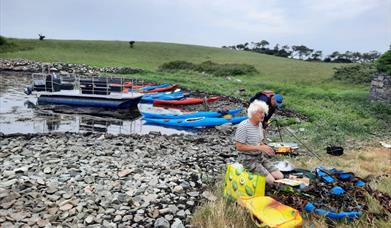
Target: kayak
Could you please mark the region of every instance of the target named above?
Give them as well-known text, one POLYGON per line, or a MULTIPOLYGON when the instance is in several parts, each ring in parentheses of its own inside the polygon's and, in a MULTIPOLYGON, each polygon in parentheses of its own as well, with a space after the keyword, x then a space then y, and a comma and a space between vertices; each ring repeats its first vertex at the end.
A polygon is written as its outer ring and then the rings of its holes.
POLYGON ((140 89, 144 88, 148 86, 153 86, 156 84, 147 84, 145 85, 133 85, 132 84, 131 89, 136 90, 136 89, 140 89))
POLYGON ((258 227, 265 227, 263 226, 272 227, 301 227, 302 223, 302 218, 298 210, 283 204, 270 197, 265 196, 261 196, 249 197, 243 196, 239 198, 238 203, 242 206, 246 208, 251 214, 254 221, 258 227))
POLYGON ((201 104, 205 102, 210 103, 217 101, 220 98, 218 97, 211 97, 207 99, 201 98, 186 98, 179 100, 154 100, 153 103, 155 105, 186 105, 201 104))
POLYGON ((129 88, 128 92, 151 93, 162 92, 175 90, 178 86, 179 85, 173 84, 175 85, 169 84, 154 85, 148 84, 150 85, 142 86, 133 86, 130 88, 129 88))
POLYGON ((160 88, 164 88, 172 85, 170 84, 163 84, 159 85, 153 85, 144 87, 139 90, 141 90, 146 91, 155 89, 160 88))
POLYGON ((202 112, 195 112, 183 114, 175 114, 159 113, 155 113, 141 112, 142 115, 147 118, 170 119, 184 119, 188 118, 205 117, 221 117, 227 115, 231 115, 233 116, 237 114, 242 110, 240 109, 231 109, 233 110, 222 111, 218 111, 212 112, 214 111, 202 112))
POLYGON ((144 95, 142 99, 142 101, 147 102, 154 102, 152 101, 158 99, 161 100, 178 100, 183 98, 186 96, 190 95, 190 93, 176 92, 170 93, 160 92, 158 93, 149 93, 144 95))
POLYGON ((148 123, 150 123, 162 125, 178 127, 204 127, 215 126, 224 124, 229 123, 236 124, 248 118, 247 116, 243 116, 241 117, 234 117, 230 119, 221 118, 207 117, 185 118, 187 119, 164 119, 146 118, 142 118, 148 123))
POLYGON ((168 86, 156 88, 148 90, 142 90, 139 92, 144 93, 152 93, 159 92, 172 91, 176 89, 177 89, 178 85, 168 85, 168 86))

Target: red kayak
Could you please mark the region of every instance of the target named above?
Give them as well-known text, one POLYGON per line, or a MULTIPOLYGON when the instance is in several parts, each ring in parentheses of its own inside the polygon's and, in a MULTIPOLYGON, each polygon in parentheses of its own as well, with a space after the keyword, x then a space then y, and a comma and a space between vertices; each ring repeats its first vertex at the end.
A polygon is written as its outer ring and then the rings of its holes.
POLYGON ((179 85, 173 85, 169 86, 161 88, 156 88, 151 90, 143 91, 139 91, 142 93, 151 93, 162 92, 171 91, 175 90, 178 86, 179 85))
POLYGON ((209 103, 217 101, 220 98, 218 97, 211 97, 207 99, 201 98, 186 98, 179 100, 154 100, 153 103, 155 105, 188 105, 197 104, 201 104, 205 102, 209 103))
POLYGON ((134 89, 141 89, 148 86, 152 86, 156 84, 150 83, 149 84, 141 85, 132 85, 131 88, 134 89))

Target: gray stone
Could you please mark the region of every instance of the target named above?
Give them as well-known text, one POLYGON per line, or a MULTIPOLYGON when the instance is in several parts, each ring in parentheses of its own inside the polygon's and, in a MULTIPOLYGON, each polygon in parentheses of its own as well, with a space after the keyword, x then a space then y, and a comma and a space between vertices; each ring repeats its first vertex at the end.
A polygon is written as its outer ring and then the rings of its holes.
POLYGON ((115 209, 111 208, 109 208, 105 210, 105 213, 108 214, 113 214, 115 211, 115 209))
POLYGON ((194 201, 190 200, 191 201, 188 201, 185 203, 189 206, 194 206, 194 201))
POLYGON ((185 227, 180 219, 176 218, 175 219, 173 223, 172 222, 171 228, 185 228, 185 227))
POLYGON ((186 214, 184 210, 180 210, 175 214, 180 218, 185 218, 186 214))
POLYGON ((84 221, 88 224, 89 224, 93 223, 94 219, 94 216, 91 215, 87 216, 87 219, 86 217, 84 221))
POLYGON ((163 208, 159 210, 159 213, 163 215, 169 213, 171 211, 170 208, 163 208))
POLYGON ((62 205, 59 209, 63 211, 65 211, 69 210, 73 208, 73 205, 68 203, 69 204, 66 204, 62 205))
POLYGON ((143 220, 144 220, 144 216, 140 215, 141 214, 136 214, 133 219, 133 221, 137 223, 143 220))
POLYGON ((122 221, 125 222, 131 221, 133 218, 133 216, 131 215, 126 215, 122 217, 122 221))
POLYGON ((43 171, 45 174, 50 174, 51 172, 51 168, 49 167, 45 167, 43 171))
POLYGON ((74 195, 71 193, 65 193, 61 196, 65 199, 69 199, 74 195))
POLYGON ((174 217, 172 216, 174 215, 168 214, 164 216, 165 219, 169 221, 171 221, 174 217))
POLYGON ((195 197, 199 196, 199 192, 194 191, 192 192, 191 192, 186 193, 190 196, 195 197))
POLYGON ((2 173, 4 177, 8 177, 8 178, 16 176, 15 175, 15 171, 9 171, 7 170, 2 173))
POLYGON ((116 224, 114 223, 112 223, 106 220, 103 220, 103 224, 102 222, 103 227, 108 228, 112 228, 116 227, 116 224))
POLYGON ((178 207, 175 205, 169 205, 168 207, 171 213, 174 214, 178 211, 178 207))
POLYGON ((116 222, 118 222, 122 220, 122 216, 120 215, 116 215, 113 221, 116 222))
POLYGON ((178 185, 174 187, 173 191, 174 193, 178 193, 183 192, 183 187, 180 185, 178 185))
POLYGON ((27 217, 29 214, 30 213, 24 212, 18 212, 16 213, 12 213, 11 216, 15 221, 20 221, 27 217))
POLYGON ((49 225, 51 223, 46 219, 40 219, 37 221, 37 225, 40 227, 45 227, 49 225))
POLYGON ((2 188, 7 187, 14 185, 17 181, 17 179, 12 179, 4 182, 3 180, 0 184, 0 187, 4 187, 2 188))
POLYGON ((156 220, 154 224, 154 228, 170 228, 170 223, 164 218, 161 217, 157 219, 156 220))

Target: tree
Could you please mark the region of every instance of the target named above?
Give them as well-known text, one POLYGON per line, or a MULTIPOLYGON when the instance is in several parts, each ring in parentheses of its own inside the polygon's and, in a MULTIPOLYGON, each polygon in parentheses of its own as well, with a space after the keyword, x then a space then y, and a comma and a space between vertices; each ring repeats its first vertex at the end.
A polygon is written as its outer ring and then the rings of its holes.
POLYGON ((391 50, 390 50, 386 52, 376 61, 376 67, 378 71, 386 73, 389 75, 391 75, 391 50))
POLYGON ((369 51, 371 52, 363 53, 362 56, 362 61, 365 62, 372 62, 378 58, 380 57, 380 53, 376 51, 369 51))
POLYGON ((292 48, 294 56, 299 56, 299 59, 303 59, 303 57, 308 57, 313 51, 314 50, 307 47, 304 45, 300 45, 298 46, 292 46, 292 48))
POLYGON ((362 60, 362 56, 360 52, 353 52, 352 54, 352 58, 353 62, 360 63, 358 62, 363 62, 362 60))
POLYGON ((136 41, 129 41, 130 48, 133 48, 133 46, 135 42, 136 41))
POLYGON ((319 50, 314 52, 313 52, 308 60, 313 61, 321 61, 322 53, 323 52, 319 50))
POLYGON ((237 46, 236 44, 236 49, 239 50, 244 50, 245 46, 244 44, 238 44, 237 46))
POLYGON ((41 40, 41 41, 45 39, 45 36, 41 34, 37 34, 39 35, 39 40, 41 40))
POLYGON ((275 53, 276 51, 276 54, 279 50, 279 44, 277 43, 274 47, 273 49, 275 53))
POLYGON ((340 54, 338 51, 334 51, 330 56, 329 54, 328 59, 329 57, 332 63, 335 59, 339 58, 340 54))
POLYGON ((247 41, 244 45, 244 50, 248 51, 250 49, 248 47, 249 43, 247 41))
POLYGON ((260 47, 263 48, 264 48, 269 45, 269 42, 265 40, 262 40, 259 44, 260 47))
POLYGON ((0 45, 5 45, 7 42, 6 38, 2 36, 0 36, 0 45))

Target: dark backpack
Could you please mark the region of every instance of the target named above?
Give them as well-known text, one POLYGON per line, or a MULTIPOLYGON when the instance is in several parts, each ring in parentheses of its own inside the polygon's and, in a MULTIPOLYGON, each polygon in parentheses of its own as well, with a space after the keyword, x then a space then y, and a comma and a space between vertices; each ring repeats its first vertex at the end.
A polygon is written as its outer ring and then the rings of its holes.
POLYGON ((250 102, 251 104, 254 100, 258 99, 258 100, 262 100, 263 99, 259 99, 261 98, 261 96, 263 96, 267 97, 267 101, 263 100, 263 101, 265 101, 269 106, 271 103, 271 97, 272 97, 276 94, 273 91, 269 90, 263 90, 265 91, 261 91, 257 93, 250 99, 250 102))

